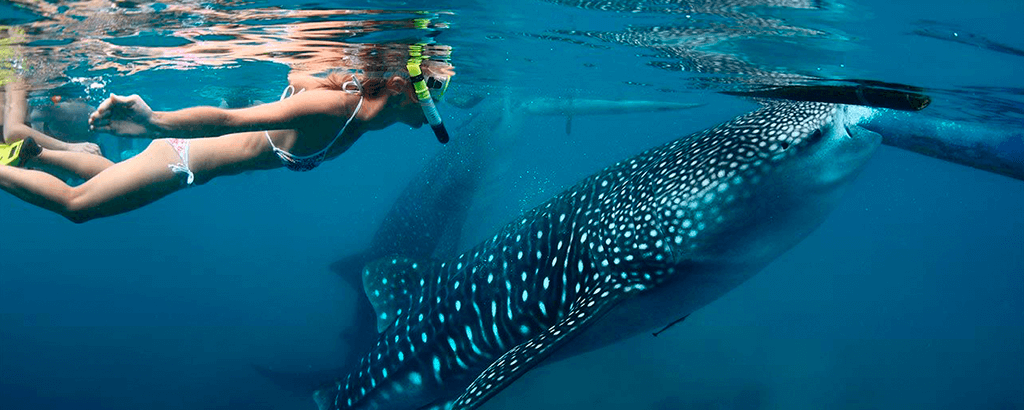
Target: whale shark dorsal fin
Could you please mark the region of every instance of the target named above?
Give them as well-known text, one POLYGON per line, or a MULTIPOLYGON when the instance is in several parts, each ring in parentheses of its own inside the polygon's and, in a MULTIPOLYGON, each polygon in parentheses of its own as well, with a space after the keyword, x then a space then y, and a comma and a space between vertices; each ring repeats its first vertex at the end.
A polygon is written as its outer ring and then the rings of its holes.
POLYGON ((375 312, 378 332, 382 332, 390 326, 403 312, 403 308, 407 309, 413 293, 418 292, 419 279, 429 271, 429 264, 423 264, 408 258, 395 256, 382 258, 367 264, 363 271, 363 285, 364 291, 375 312))
POLYGON ((564 343, 570 340, 623 299, 624 292, 611 293, 605 291, 601 293, 595 292, 579 299, 572 305, 576 306, 558 323, 528 341, 514 347, 498 358, 468 386, 461 396, 452 403, 450 410, 468 410, 475 409, 516 380, 546 358, 564 343))

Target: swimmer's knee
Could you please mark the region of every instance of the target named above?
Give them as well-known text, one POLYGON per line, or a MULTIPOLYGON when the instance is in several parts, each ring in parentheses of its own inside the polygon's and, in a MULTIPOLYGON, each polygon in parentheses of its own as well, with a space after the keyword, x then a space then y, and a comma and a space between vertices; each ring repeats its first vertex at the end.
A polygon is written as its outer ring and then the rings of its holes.
POLYGON ((22 140, 32 135, 29 131, 29 128, 22 124, 15 123, 11 124, 6 124, 3 128, 3 142, 9 144, 22 140))
POLYGON ((73 187, 66 192, 61 199, 62 210, 61 215, 70 221, 76 224, 81 224, 89 221, 95 218, 95 213, 93 209, 93 204, 90 204, 79 187, 73 187))

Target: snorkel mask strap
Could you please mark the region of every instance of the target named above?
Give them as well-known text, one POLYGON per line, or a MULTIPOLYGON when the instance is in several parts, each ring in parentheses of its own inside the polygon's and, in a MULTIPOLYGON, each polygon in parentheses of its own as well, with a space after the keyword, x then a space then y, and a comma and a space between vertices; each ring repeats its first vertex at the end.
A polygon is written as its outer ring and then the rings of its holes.
POLYGON ((449 142, 449 135, 444 125, 431 96, 420 66, 424 59, 422 56, 422 45, 410 45, 410 58, 407 64, 407 67, 414 90, 420 106, 430 126, 439 142, 443 144, 449 142))

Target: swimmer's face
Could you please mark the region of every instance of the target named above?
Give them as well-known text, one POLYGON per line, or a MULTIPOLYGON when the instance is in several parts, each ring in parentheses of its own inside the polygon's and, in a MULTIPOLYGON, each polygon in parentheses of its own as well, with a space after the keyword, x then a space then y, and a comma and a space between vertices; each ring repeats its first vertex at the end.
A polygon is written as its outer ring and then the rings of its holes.
POLYGON ((410 87, 406 92, 399 96, 395 96, 396 103, 395 106, 399 122, 406 124, 414 128, 419 128, 426 123, 426 118, 416 98, 414 93, 410 87))

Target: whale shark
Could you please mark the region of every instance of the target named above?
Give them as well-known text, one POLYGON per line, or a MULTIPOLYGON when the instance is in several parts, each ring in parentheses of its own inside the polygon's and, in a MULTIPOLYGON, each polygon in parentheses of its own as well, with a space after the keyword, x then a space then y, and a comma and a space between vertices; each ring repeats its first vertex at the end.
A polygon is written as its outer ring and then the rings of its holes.
MULTIPOLYGON (((389 209, 366 248, 346 255, 331 264, 329 268, 356 290, 363 290, 361 274, 365 265, 380 258, 396 255, 419 259, 439 259, 455 256, 469 209, 481 183, 496 163, 498 154, 514 141, 521 128, 524 115, 596 115, 618 113, 655 112, 689 109, 704 105, 664 101, 533 98, 515 99, 507 92, 474 101, 475 109, 464 123, 453 129, 458 136, 432 158, 412 178, 389 209)), ((354 311, 355 321, 343 335, 350 346, 362 346, 370 342, 365 333, 367 319, 373 321, 373 312, 368 300, 358 299, 354 311)))
MULTIPOLYGON (((532 98, 513 98, 510 92, 498 90, 487 97, 479 94, 463 93, 464 103, 457 103, 459 107, 474 108, 466 121, 453 129, 455 138, 433 157, 412 177, 388 211, 365 248, 345 254, 328 267, 357 292, 363 290, 362 275, 364 266, 378 259, 397 255, 419 259, 441 259, 455 256, 469 210, 481 184, 496 164, 498 154, 515 141, 525 115, 590 115, 681 110, 703 105, 661 101, 576 99, 532 98)), ((304 368, 299 371, 255 365, 254 370, 284 390, 303 395, 311 393, 319 384, 356 365, 364 352, 376 341, 376 321, 372 305, 366 298, 355 298, 350 310, 352 319, 340 333, 345 353, 335 365, 315 370, 304 368)))
POLYGON ((396 255, 367 264, 362 276, 364 290, 375 311, 377 341, 350 372, 320 387, 312 396, 320 409, 475 409, 541 362, 577 355, 638 334, 669 326, 736 287, 813 231, 837 203, 842 193, 881 143, 881 136, 857 125, 869 113, 861 107, 809 102, 772 104, 723 124, 652 149, 608 167, 522 215, 487 240, 454 257, 441 260, 420 260, 396 255))
POLYGON ((578 99, 542 97, 515 101, 507 94, 493 98, 476 100, 473 105, 483 102, 465 123, 454 129, 459 138, 437 154, 411 179, 388 211, 369 244, 364 250, 348 254, 332 263, 330 269, 346 279, 354 278, 362 289, 359 274, 365 264, 382 257, 394 254, 418 258, 443 257, 453 256, 469 206, 481 181, 495 161, 495 154, 512 141, 520 129, 523 114, 543 116, 561 115, 574 116, 683 110, 703 106, 703 104, 662 101, 578 99))

